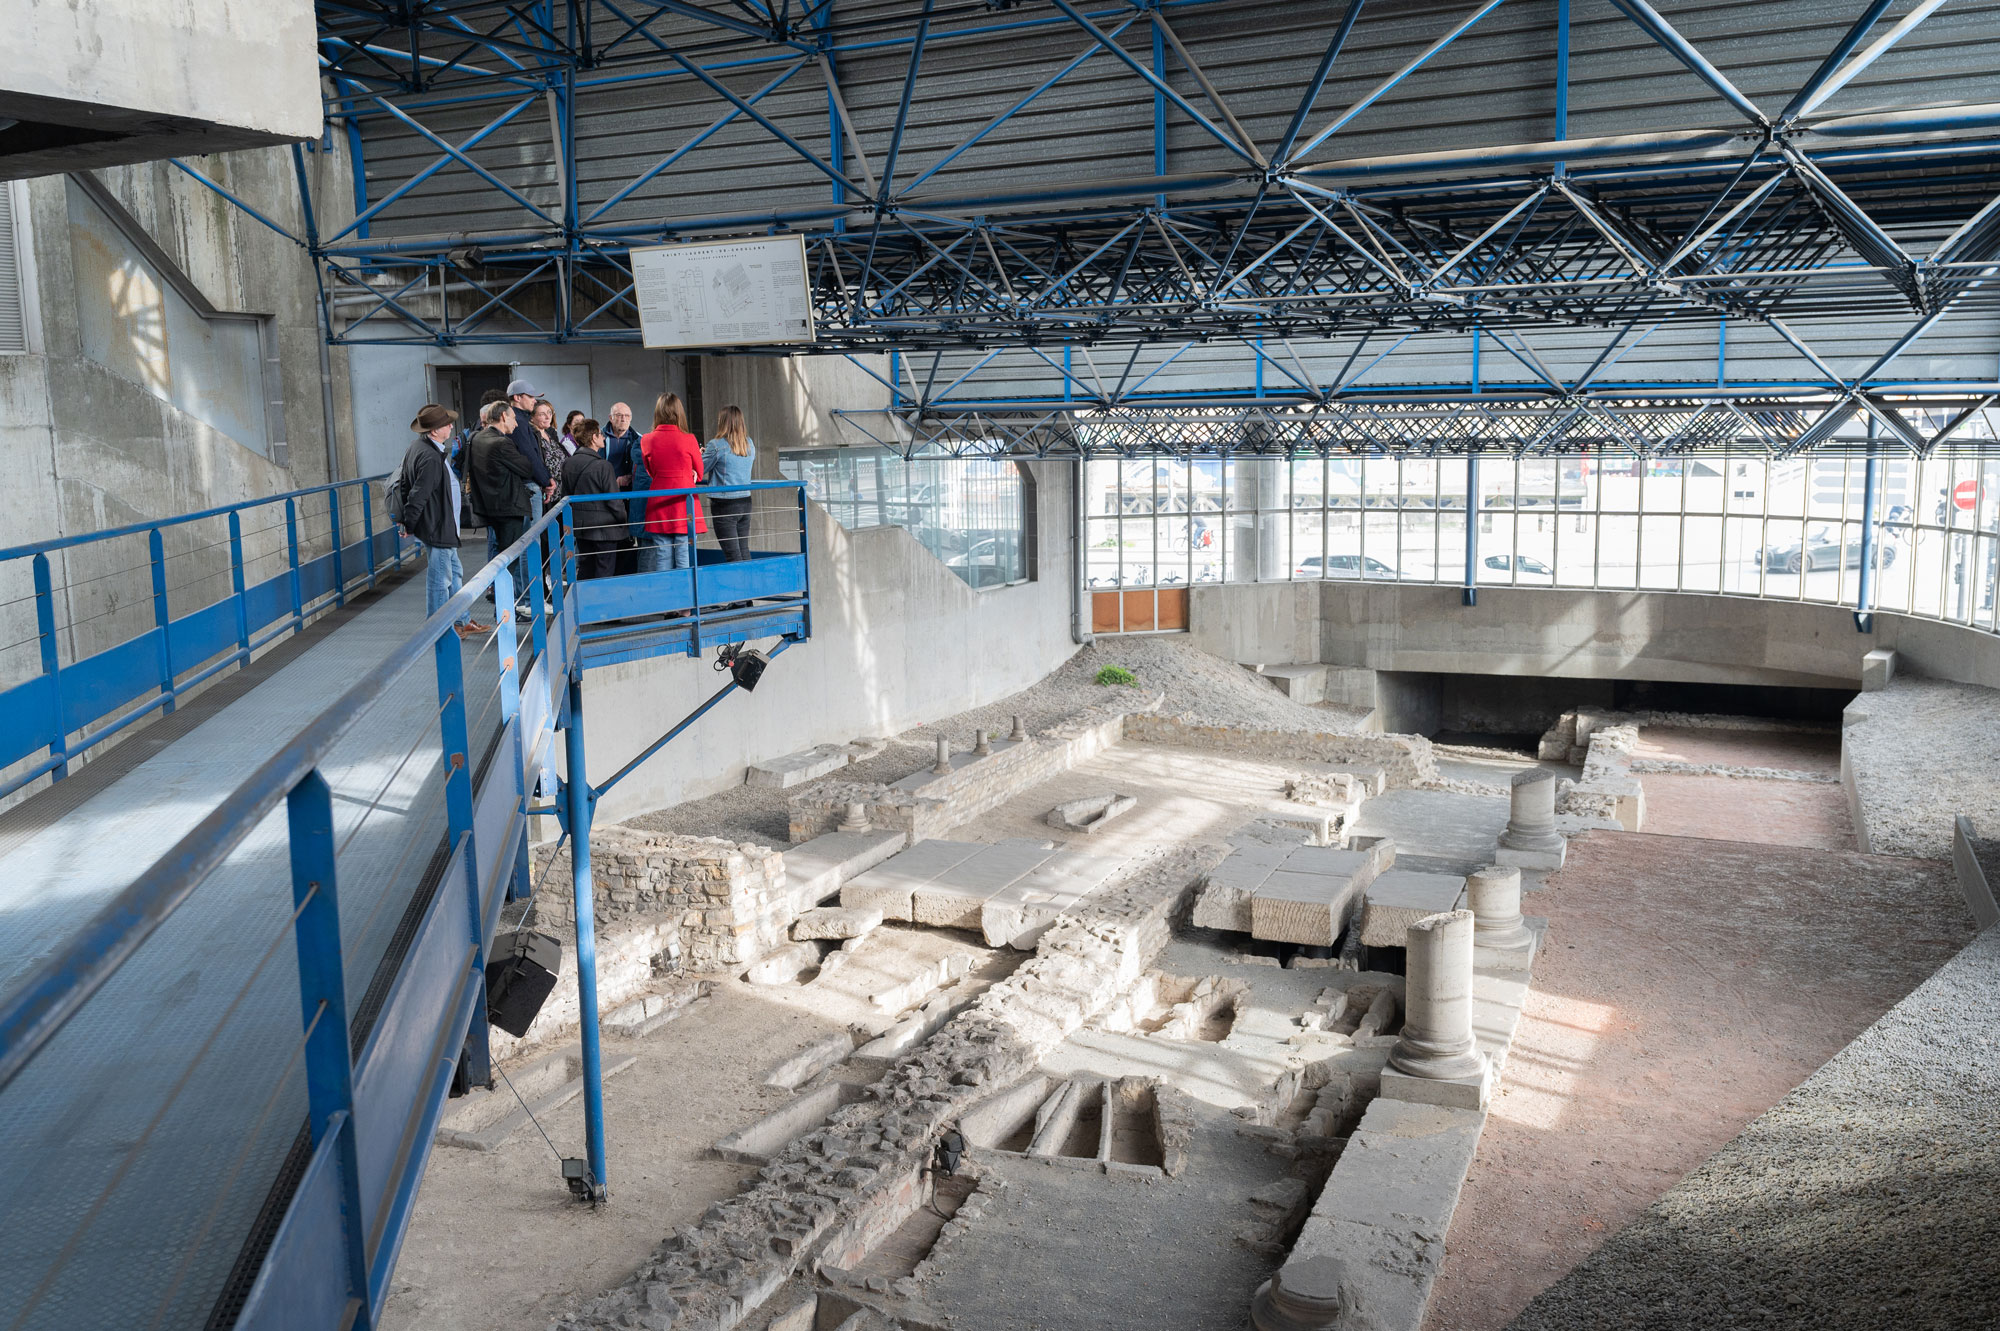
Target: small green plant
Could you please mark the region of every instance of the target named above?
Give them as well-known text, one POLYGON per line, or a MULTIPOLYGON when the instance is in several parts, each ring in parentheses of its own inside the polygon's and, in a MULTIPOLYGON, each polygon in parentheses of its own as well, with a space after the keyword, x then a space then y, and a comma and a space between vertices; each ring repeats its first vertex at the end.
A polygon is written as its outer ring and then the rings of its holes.
POLYGON ((1137 684, 1136 676, 1128 669, 1115 665, 1105 665, 1094 676, 1096 684, 1107 686, 1129 686, 1137 684))

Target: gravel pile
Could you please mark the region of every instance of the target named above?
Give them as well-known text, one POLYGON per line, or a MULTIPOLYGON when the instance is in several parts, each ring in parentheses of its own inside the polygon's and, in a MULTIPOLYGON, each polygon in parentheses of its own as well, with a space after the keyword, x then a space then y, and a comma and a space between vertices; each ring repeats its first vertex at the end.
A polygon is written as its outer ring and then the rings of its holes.
POLYGON ((2000 690, 1899 674, 1884 690, 1863 695, 1849 709, 1868 718, 1846 728, 1845 742, 1871 850, 1878 853, 1937 859, 1949 858, 1954 816, 1966 814, 1985 837, 2000 835, 2000 690))
MULTIPOLYGON (((1158 637, 1093 644, 1029 688, 989 706, 963 712, 891 737, 884 753, 828 775, 820 780, 893 782, 933 764, 936 737, 950 738, 957 749, 969 749, 978 728, 1006 735, 1014 715, 1022 716, 1030 734, 1046 730, 1093 706, 1119 698, 1146 700, 1164 693, 1163 710, 1205 723, 1345 734, 1360 732, 1360 709, 1299 704, 1280 692, 1269 680, 1195 648, 1186 638, 1158 637), (1137 677, 1135 686, 1104 686, 1093 679, 1105 664, 1125 667, 1137 677)), ((785 789, 744 786, 629 819, 624 826, 646 831, 694 834, 782 847, 788 840, 790 798, 809 787, 809 783, 785 789)))
POLYGON ((1511 1331, 1672 1331, 1928 1329, 2000 1327, 2000 1226, 1992 1200, 2000 1184, 2000 929, 1988 930, 1808 1080, 1675 1186, 1644 1215, 1535 1300, 1511 1324, 1511 1331))

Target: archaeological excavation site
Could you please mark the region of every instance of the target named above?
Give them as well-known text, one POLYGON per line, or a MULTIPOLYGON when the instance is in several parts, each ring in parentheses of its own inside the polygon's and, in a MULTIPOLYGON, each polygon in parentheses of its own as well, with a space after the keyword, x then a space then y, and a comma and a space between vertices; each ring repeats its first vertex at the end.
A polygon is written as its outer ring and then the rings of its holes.
POLYGON ((0 1331, 2000 1331, 2000 0, 0 0, 19 19, 0 83, 0 991, 0 1331))

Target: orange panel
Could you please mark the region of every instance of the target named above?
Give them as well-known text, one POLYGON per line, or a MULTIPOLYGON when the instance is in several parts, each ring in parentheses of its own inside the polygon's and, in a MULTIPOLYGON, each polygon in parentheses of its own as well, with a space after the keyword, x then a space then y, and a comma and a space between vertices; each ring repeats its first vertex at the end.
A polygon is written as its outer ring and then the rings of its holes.
POLYGON ((1142 632, 1152 630, 1155 626, 1155 592, 1149 591, 1123 592, 1124 627, 1124 632, 1142 632))
POLYGON ((1119 592, 1092 592, 1091 598, 1092 630, 1093 634, 1115 634, 1121 631, 1119 619, 1119 592))
POLYGON ((1189 610, 1190 594, 1187 588, 1160 590, 1157 594, 1157 629, 1186 631, 1189 627, 1189 610))

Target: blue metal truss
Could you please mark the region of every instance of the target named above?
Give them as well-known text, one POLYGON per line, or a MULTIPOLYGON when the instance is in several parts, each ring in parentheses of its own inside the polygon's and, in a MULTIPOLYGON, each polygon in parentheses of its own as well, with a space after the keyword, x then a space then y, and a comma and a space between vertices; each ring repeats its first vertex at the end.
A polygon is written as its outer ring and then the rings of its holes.
MULTIPOLYGON (((1663 395, 1753 396, 1880 416, 1892 435, 1923 447, 1887 394, 1960 401, 2000 389, 2000 377, 1945 384, 1897 376, 1896 358, 1947 318, 2000 308, 2000 102, 1827 116, 1825 102, 1924 23, 1942 0, 1924 0, 1887 26, 1888 0, 1871 0, 1781 111, 1768 116, 1646 0, 1607 1, 1707 89, 1687 129, 1568 138, 1570 1, 1561 0, 1548 51, 1556 137, 1545 142, 1374 158, 1339 157, 1342 133, 1506 2, 1467 0, 1421 52, 1338 111, 1318 105, 1358 26, 1389 8, 1348 0, 1318 60, 1273 68, 1296 83, 1296 109, 1277 138, 1259 142, 1181 39, 1175 24, 1232 0, 1107 0, 857 7, 829 0, 534 0, 322 0, 318 7, 327 107, 355 157, 354 221, 322 235, 308 191, 304 237, 321 274, 328 339, 432 345, 638 341, 629 249, 699 237, 797 231, 809 240, 819 353, 935 353, 927 383, 892 405, 932 418, 1085 404, 1109 412, 1238 403, 1326 410, 1354 398, 1368 369, 1367 395, 1438 401, 1462 388, 1397 374, 1398 349, 1476 332, 1525 369, 1517 393, 1608 419, 1663 395), (984 172, 977 189, 944 172, 1057 87, 1117 68, 1152 109, 1152 175, 1051 181, 1026 158, 984 172), (1074 56, 948 150, 921 159, 909 148, 915 94, 955 44, 1073 34, 1074 56), (619 205, 702 161, 724 133, 755 135, 773 160, 805 165, 827 184, 827 201, 737 214, 635 218, 619 205), (1764 328, 1798 352, 1798 373, 1783 380, 1601 383, 1631 330, 1688 324, 1764 328), (696 110, 703 127, 681 142, 647 144, 648 164, 611 187, 577 151, 577 117, 636 90, 696 110), (1168 402, 1127 373, 1112 391, 1069 372, 1072 349, 1230 346, 1240 387, 1168 402), (489 193, 518 224, 477 233, 371 236, 371 226, 441 174, 489 193), (841 81, 843 60, 902 56, 901 95, 887 132, 863 133, 841 81), (560 189, 533 194, 479 157, 494 134, 546 115, 548 164, 560 189), (1882 355, 1867 374, 1840 375, 1794 326, 1831 319, 1883 327, 1882 355), (1031 348, 1049 365, 1045 391, 981 395, 981 365, 943 367, 943 355, 1031 348), (1548 372, 1521 335, 1547 328, 1605 330, 1605 352, 1579 381, 1548 372), (414 135, 437 154, 371 199, 364 164, 372 139, 414 135), (826 128, 809 142, 767 99, 824 84, 826 128), (1351 345, 1367 369, 1314 379, 1293 344, 1351 345), (1213 169, 1170 171, 1168 129, 1209 146, 1213 169), (425 124, 445 113, 481 119, 455 140, 425 124)), ((1626 433, 1658 447, 1642 410, 1626 433)))

